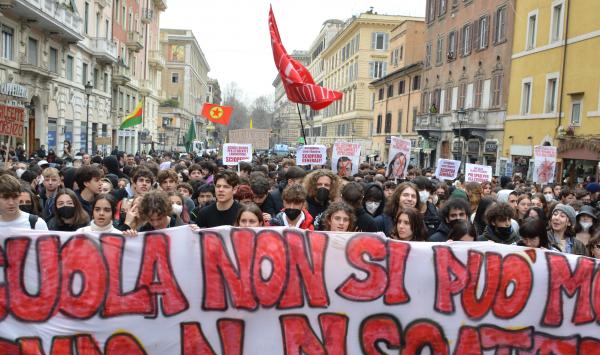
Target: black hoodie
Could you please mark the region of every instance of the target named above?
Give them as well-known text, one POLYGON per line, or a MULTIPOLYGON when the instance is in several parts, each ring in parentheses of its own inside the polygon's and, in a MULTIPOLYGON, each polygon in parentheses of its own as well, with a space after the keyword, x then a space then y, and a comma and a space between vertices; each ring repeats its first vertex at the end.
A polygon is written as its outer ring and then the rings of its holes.
MULTIPOLYGON (((383 188, 378 184, 376 183, 370 183, 368 184, 367 184, 364 190, 364 196, 367 196, 367 192, 372 189, 376 189, 380 191, 381 192, 382 200, 380 205, 377 209, 374 214, 370 215, 374 218, 382 214, 385 206, 385 197, 383 188)), ((366 212, 366 199, 363 198, 363 206, 364 207, 366 212)))

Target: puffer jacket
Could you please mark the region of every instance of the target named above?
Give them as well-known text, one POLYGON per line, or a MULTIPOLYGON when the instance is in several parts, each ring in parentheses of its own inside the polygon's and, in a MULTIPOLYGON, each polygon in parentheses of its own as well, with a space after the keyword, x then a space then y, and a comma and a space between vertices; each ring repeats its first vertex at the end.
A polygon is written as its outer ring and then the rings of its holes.
MULTIPOLYGON (((305 218, 298 229, 309 230, 314 230, 314 226, 313 224, 314 220, 310 213, 309 213, 307 209, 302 209, 302 213, 303 213, 305 218)), ((281 211, 274 216, 269 222, 269 226, 285 226, 284 220, 285 218, 285 212, 281 211)))

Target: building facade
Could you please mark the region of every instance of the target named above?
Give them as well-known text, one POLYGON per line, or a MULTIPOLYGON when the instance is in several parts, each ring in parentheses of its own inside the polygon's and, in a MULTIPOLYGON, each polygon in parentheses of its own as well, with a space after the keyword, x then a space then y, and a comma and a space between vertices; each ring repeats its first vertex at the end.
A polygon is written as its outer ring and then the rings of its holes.
POLYGON ((568 177, 571 183, 581 181, 587 176, 598 177, 598 163, 600 157, 600 72, 597 68, 596 58, 600 42, 600 3, 590 1, 545 0, 534 2, 516 2, 516 16, 518 20, 515 25, 508 105, 508 115, 505 127, 504 147, 503 155, 514 164, 514 171, 531 177, 533 167, 533 147, 537 145, 557 146, 558 156, 557 180, 561 181, 568 177))
POLYGON ((414 130, 418 111, 421 101, 421 93, 420 89, 422 73, 422 60, 424 53, 423 47, 425 28, 424 20, 412 20, 403 22, 391 31, 391 39, 390 43, 391 55, 388 65, 390 73, 371 83, 373 107, 373 155, 378 156, 380 161, 388 162, 389 148, 392 135, 410 139, 412 143, 411 165, 416 166, 428 165, 429 161, 426 160, 430 152, 428 147, 422 147, 418 134, 414 130), (420 156, 422 150, 424 155, 420 156))
POLYGON ((209 97, 209 81, 208 74, 210 68, 202 50, 191 30, 171 29, 161 29, 161 50, 166 59, 166 67, 165 74, 162 79, 162 93, 163 103, 160 108, 161 125, 158 130, 160 147, 166 150, 184 150, 184 137, 191 124, 195 124, 197 140, 206 140, 206 119, 200 115, 203 105, 209 97))
POLYGON ((456 159, 464 162, 489 165, 496 169, 499 154, 503 148, 503 130, 508 99, 508 76, 510 71, 512 44, 512 33, 514 26, 514 0, 472 1, 446 0, 428 0, 426 7, 426 31, 422 96, 420 111, 416 124, 416 129, 431 149, 429 160, 430 166, 434 166, 439 158, 456 159))

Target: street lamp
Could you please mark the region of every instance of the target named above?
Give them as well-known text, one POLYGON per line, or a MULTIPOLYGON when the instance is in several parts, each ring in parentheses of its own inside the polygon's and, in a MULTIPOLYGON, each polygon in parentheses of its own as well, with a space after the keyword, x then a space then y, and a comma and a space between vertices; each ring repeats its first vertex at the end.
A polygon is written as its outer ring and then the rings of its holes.
POLYGON ((86 125, 85 146, 85 152, 88 153, 88 147, 89 127, 89 103, 90 95, 92 94, 93 86, 89 80, 85 86, 85 93, 87 97, 87 104, 86 125))
POLYGON ((462 128, 462 124, 466 115, 466 110, 465 112, 464 108, 460 108, 460 109, 456 111, 457 115, 457 118, 459 126, 459 132, 458 130, 459 138, 459 155, 461 163, 461 167, 464 172, 463 151, 462 128))

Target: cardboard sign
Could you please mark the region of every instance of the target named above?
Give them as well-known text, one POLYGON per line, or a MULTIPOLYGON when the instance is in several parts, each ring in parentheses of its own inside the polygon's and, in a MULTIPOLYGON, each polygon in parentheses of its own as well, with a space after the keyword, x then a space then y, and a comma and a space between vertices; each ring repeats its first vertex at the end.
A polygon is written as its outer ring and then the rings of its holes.
POLYGON ((492 178, 492 167, 488 166, 466 163, 465 168, 465 182, 477 182, 481 183, 486 182, 491 182, 492 178))
POLYGON ((461 163, 461 161, 444 159, 438 159, 436 168, 435 175, 439 180, 453 180, 457 178, 461 163))
POLYGON ((411 141, 400 137, 396 137, 392 136, 390 142, 389 154, 388 161, 388 167, 387 178, 405 178, 410 160, 411 150, 411 141))
POLYGON ((227 143, 223 145, 223 165, 237 165, 238 163, 243 161, 250 162, 252 161, 252 144, 239 144, 227 143))
POLYGON ((270 129, 239 129, 235 130, 229 130, 228 134, 230 143, 247 144, 251 144, 254 149, 263 150, 269 149, 269 139, 271 131, 270 129))
POLYGON ((557 148, 552 146, 534 146, 534 169, 533 180, 535 183, 544 184, 553 183, 556 169, 557 148))
POLYGON ((8 106, 4 105, 0 105, 0 135, 22 138, 24 137, 25 109, 21 107, 8 106))
POLYGON ((339 176, 351 176, 358 173, 360 158, 361 147, 359 143, 337 142, 333 144, 332 157, 332 171, 339 176))
POLYGON ((327 157, 327 148, 322 145, 306 145, 297 147, 296 156, 296 165, 322 165, 326 163, 327 157))
POLYGON ((226 354, 375 354, 382 343, 404 354, 417 354, 426 346, 434 354, 480 354, 502 349, 507 353, 550 354, 599 354, 600 346, 597 321, 600 296, 596 286, 599 273, 597 260, 540 249, 481 242, 432 243, 395 241, 376 234, 312 232, 281 228, 240 228, 224 227, 193 232, 187 225, 177 228, 141 234, 134 239, 112 234, 97 235, 5 229, 1 235, 3 280, 0 289, 0 348, 3 354, 211 354, 215 348, 226 354))

